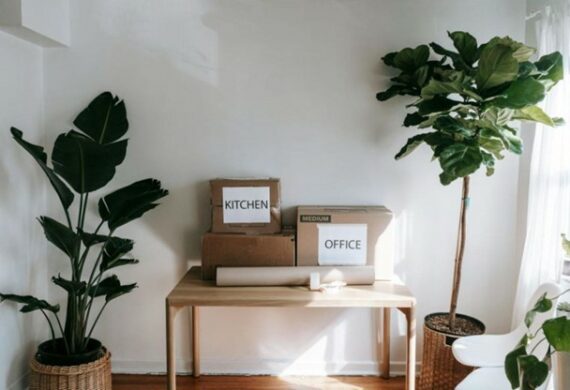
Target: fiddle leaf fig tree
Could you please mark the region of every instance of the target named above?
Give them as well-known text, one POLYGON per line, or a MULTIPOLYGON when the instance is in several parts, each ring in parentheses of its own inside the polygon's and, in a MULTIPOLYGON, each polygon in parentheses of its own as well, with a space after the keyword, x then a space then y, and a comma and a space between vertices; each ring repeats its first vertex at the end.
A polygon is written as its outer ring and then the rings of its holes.
POLYGON ((562 57, 558 51, 541 57, 536 61, 531 60, 536 50, 508 37, 496 37, 481 45, 470 33, 457 31, 448 33, 451 48, 433 43, 386 54, 381 60, 399 73, 390 79, 390 87, 377 95, 377 99, 383 101, 399 96, 410 96, 414 99, 406 107, 408 111, 402 126, 416 128, 421 132, 411 137, 396 155, 396 159, 401 159, 423 144, 429 146, 441 169, 439 176, 440 184, 447 185, 461 178, 463 183, 459 233, 455 259, 453 288, 450 308, 449 325, 452 330, 455 326, 457 301, 460 285, 466 233, 466 213, 469 200, 469 176, 484 167, 488 177, 494 173, 497 161, 503 159, 507 151, 519 155, 523 152, 523 143, 514 124, 518 121, 538 122, 550 126, 556 126, 562 123, 561 118, 553 118, 543 111, 538 105, 553 86, 563 78, 562 57))
POLYGON ((75 119, 73 123, 78 130, 71 130, 58 136, 53 147, 50 167, 43 147, 29 143, 23 137, 22 131, 13 127, 11 131, 14 140, 31 155, 46 175, 61 203, 64 220, 60 221, 44 215, 38 219, 48 241, 61 251, 61 255, 69 259, 70 269, 63 277, 60 273, 52 278, 52 282, 67 293, 65 320, 62 324, 60 317, 60 306, 34 297, 0 293, 0 301, 12 301, 22 305, 21 312, 41 311, 49 326, 52 340, 61 339, 64 350, 58 351, 65 355, 76 355, 86 351, 93 331, 103 311, 109 302, 137 288, 136 283, 123 284, 117 276, 108 272, 118 267, 139 263, 129 255, 134 245, 134 241, 114 235, 120 227, 138 218, 158 205, 157 201, 168 194, 159 181, 152 179, 141 180, 114 191, 100 198, 98 202, 99 220, 94 231, 88 231, 86 220, 90 194, 103 188, 115 177, 116 169, 125 159, 128 141, 122 137, 127 133, 129 126, 124 102, 109 92, 104 92, 95 98, 75 119))

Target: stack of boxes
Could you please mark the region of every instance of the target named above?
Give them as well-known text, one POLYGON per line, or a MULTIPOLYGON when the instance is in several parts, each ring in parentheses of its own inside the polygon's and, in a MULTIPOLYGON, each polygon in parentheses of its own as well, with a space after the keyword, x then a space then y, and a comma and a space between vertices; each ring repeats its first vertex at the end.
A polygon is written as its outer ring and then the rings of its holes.
POLYGON ((366 266, 374 268, 375 279, 388 280, 392 278, 393 268, 393 248, 394 234, 392 213, 384 207, 378 206, 319 207, 299 206, 297 217, 297 236, 292 229, 281 230, 280 179, 216 179, 210 181, 212 216, 211 231, 202 237, 202 278, 206 280, 216 279, 216 267, 254 267, 333 266, 337 267, 366 266))
POLYGON ((270 178, 266 179, 215 179, 210 181, 210 185, 212 216, 211 230, 202 237, 202 278, 206 280, 216 279, 216 267, 221 266, 243 267, 264 266, 295 266, 295 230, 282 230, 280 206, 281 202, 280 185, 279 179, 270 178))

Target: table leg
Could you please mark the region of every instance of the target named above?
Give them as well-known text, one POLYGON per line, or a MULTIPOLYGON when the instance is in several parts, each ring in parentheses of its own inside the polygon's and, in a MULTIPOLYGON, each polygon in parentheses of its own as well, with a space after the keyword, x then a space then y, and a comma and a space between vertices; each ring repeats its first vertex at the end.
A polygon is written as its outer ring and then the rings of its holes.
POLYGON ((200 345, 199 328, 200 330, 199 321, 200 316, 199 311, 199 307, 193 305, 192 310, 192 360, 193 376, 197 378, 200 376, 200 345))
POLYGON ((180 308, 171 305, 166 301, 166 333, 167 355, 167 368, 168 386, 168 390, 176 390, 176 368, 175 345, 174 320, 180 308))
POLYGON ((390 374, 390 336, 391 328, 390 330, 391 314, 391 308, 382 308, 382 334, 381 365, 381 377, 389 380, 390 374))
POLYGON ((416 369, 416 330, 415 307, 414 306, 407 308, 398 308, 405 315, 407 322, 407 349, 406 372, 406 390, 415 390, 416 369))

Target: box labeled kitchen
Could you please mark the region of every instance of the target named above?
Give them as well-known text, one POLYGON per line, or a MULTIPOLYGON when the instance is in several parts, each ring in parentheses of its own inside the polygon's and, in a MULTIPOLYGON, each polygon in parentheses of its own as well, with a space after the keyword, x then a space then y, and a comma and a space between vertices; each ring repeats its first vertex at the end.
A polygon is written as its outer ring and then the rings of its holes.
POLYGON ((216 276, 216 268, 220 266, 231 267, 280 266, 295 266, 295 234, 294 230, 285 230, 280 234, 245 235, 218 233, 206 233, 202 238, 202 278, 206 280, 213 280, 216 276))
POLYGON ((376 279, 388 280, 392 278, 393 270, 393 254, 394 238, 393 215, 391 211, 382 206, 299 206, 297 220, 297 266, 356 266, 371 265, 375 267, 376 279))
POLYGON ((259 234, 270 233, 279 233, 281 229, 280 196, 280 184, 279 179, 268 178, 270 179, 215 179, 210 181, 212 212, 212 232, 219 233, 255 233, 259 234))

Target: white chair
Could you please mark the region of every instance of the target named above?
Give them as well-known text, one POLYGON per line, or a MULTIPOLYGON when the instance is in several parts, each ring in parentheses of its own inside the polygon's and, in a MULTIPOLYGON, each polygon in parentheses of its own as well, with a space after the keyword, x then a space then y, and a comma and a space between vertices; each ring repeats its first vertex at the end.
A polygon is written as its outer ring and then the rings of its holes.
POLYGON ((456 386, 455 390, 511 390, 511 386, 504 372, 504 367, 490 367, 488 368, 480 368, 475 370, 466 377, 460 384, 456 386))
MULTIPOLYGON (((523 321, 515 330, 507 334, 499 335, 488 335, 470 336, 457 339, 452 346, 454 357, 462 364, 473 367, 479 367, 457 386, 456 390, 478 390, 482 389, 499 390, 507 390, 511 388, 504 372, 504 358, 516 346, 527 330, 523 321)), ((539 298, 545 293, 547 297, 556 297, 563 291, 558 285, 551 283, 545 283, 538 288, 529 302, 528 310, 532 309, 539 298)), ((534 333, 546 319, 553 318, 556 312, 556 302, 554 302, 553 307, 545 313, 537 313, 530 330, 534 333)), ((541 343, 533 353, 539 357, 545 355, 547 347, 546 343, 541 343)), ((542 338, 537 336, 531 344, 530 349, 542 338)))

